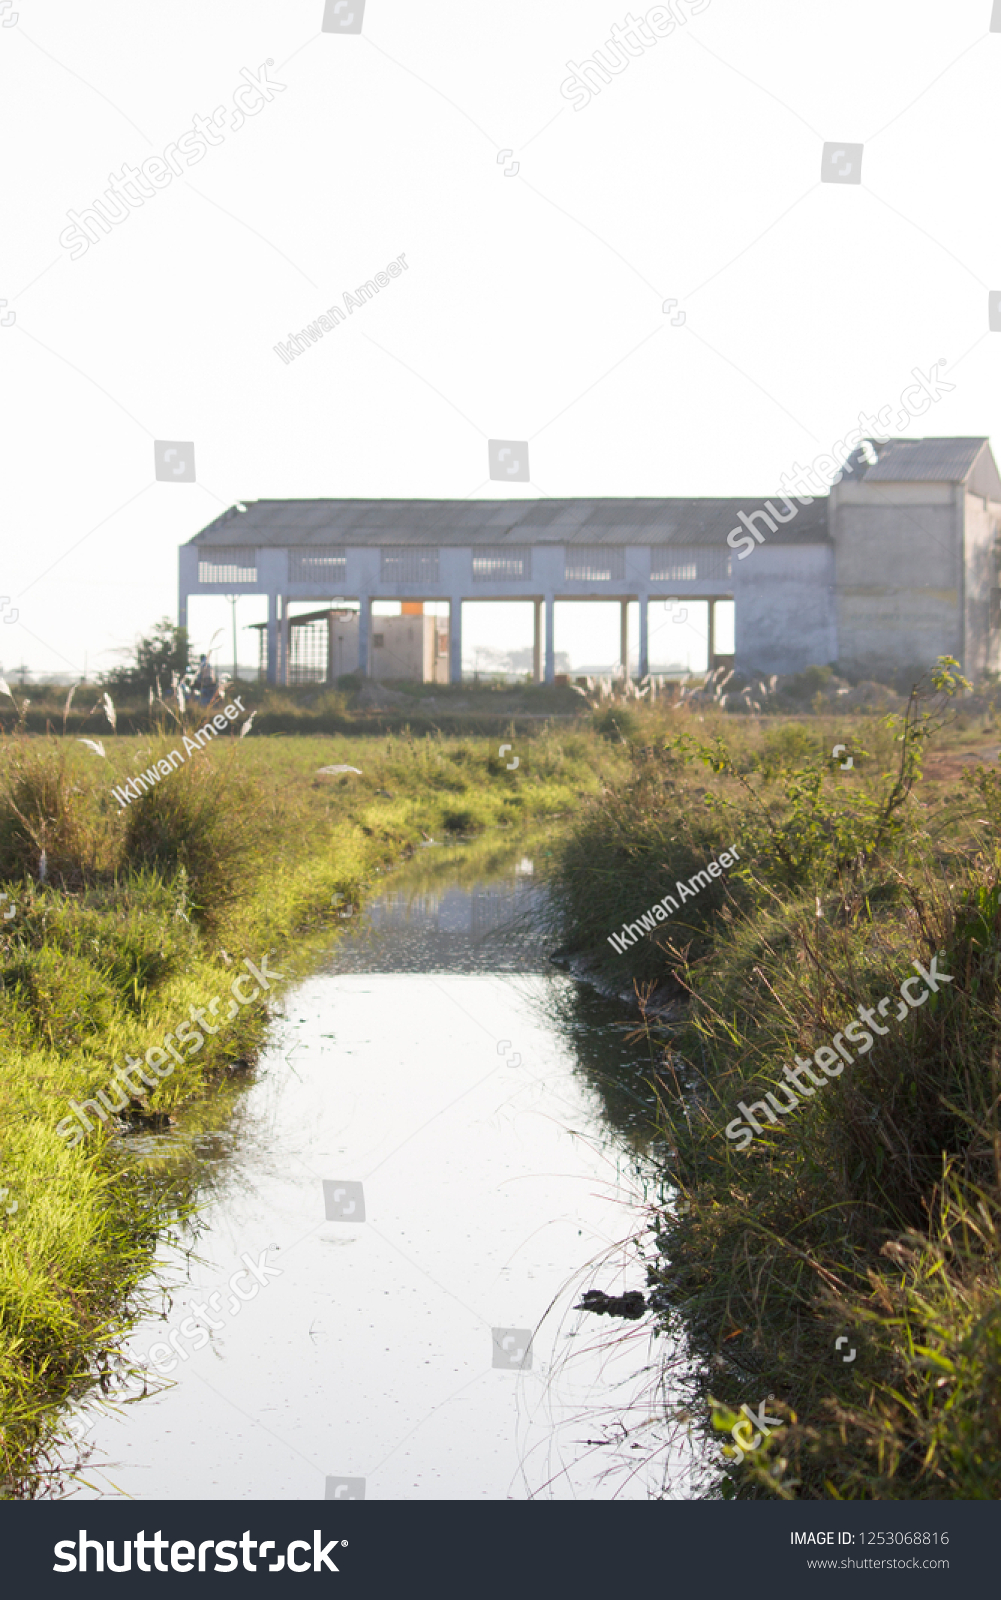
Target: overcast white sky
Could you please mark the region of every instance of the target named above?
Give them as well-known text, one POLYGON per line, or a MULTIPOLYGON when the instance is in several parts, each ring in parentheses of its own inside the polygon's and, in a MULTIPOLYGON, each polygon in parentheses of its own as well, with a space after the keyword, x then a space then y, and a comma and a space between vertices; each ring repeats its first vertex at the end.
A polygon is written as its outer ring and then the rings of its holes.
MULTIPOLYGON (((606 0, 346 1, 340 15, 363 14, 362 33, 322 33, 325 0, 89 0, 0 0, 3 229, 0 326, 4 523, 0 584, 0 658, 5 670, 93 671, 176 604, 177 547, 233 501, 257 498, 769 494, 787 469, 830 449, 865 409, 896 404, 914 369, 944 359, 953 388, 911 432, 994 435, 1001 420, 1000 341, 988 334, 988 291, 1001 285, 998 171, 1001 34, 989 32, 993 0, 839 0, 673 0, 682 24, 649 45, 578 111, 560 92, 569 66, 603 48, 615 25, 651 11, 606 0), (222 106, 224 140, 74 260, 59 236, 124 167, 158 155, 222 106), (290 366, 272 348, 403 252, 408 271, 290 366), (488 482, 487 438, 530 440, 531 484, 488 482), (195 441, 197 483, 155 482, 153 440, 195 441), (286 87, 234 130, 233 93, 270 58, 268 77, 286 87), (826 142, 864 144, 861 184, 820 182, 826 142)), ((582 660, 614 654, 614 617, 592 605, 561 617, 556 644, 582 660)), ((469 644, 527 644, 513 624, 472 629, 469 644)), ((222 600, 192 611, 198 642, 229 619, 222 600)))

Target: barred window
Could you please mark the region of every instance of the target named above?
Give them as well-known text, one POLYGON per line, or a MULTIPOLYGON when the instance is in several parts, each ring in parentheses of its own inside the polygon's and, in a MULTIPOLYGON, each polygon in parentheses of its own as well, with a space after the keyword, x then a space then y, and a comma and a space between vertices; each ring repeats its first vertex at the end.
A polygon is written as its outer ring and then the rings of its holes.
POLYGON ((531 551, 529 547, 487 547, 474 550, 472 561, 472 575, 474 581, 502 581, 531 579, 531 551))
POLYGON ((438 549, 431 547, 405 546, 381 549, 381 582, 385 584, 422 584, 438 582, 438 549))
POLYGON ((328 625, 326 620, 319 619, 297 623, 296 618, 290 618, 288 680, 290 685, 325 682, 327 675, 328 653, 328 625))
POLYGON ((346 574, 346 556, 312 549, 289 550, 289 581, 295 583, 305 583, 339 585, 344 581, 346 574))
POLYGON ((625 579, 625 549, 621 546, 581 546, 566 546, 565 553, 565 581, 608 581, 625 579))
POLYGON ((731 558, 727 549, 715 547, 696 547, 662 546, 651 550, 650 576, 652 581, 674 582, 703 580, 718 581, 731 576, 731 558))
POLYGON ((225 548, 211 554, 199 555, 198 580, 200 584, 218 583, 236 584, 257 582, 257 568, 256 551, 251 549, 225 548))

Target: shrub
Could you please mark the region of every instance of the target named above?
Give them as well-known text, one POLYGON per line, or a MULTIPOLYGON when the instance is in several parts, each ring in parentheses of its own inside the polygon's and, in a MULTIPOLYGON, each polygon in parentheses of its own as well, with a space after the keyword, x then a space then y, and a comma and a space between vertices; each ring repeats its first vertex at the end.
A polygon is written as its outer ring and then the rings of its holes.
POLYGON ((634 752, 632 778, 619 790, 608 790, 583 808, 570 832, 558 844, 553 874, 553 934, 564 949, 589 952, 620 976, 654 979, 678 968, 677 958, 666 951, 665 939, 701 953, 710 947, 713 923, 729 897, 743 893, 739 881, 718 879, 689 901, 651 936, 638 942, 624 955, 616 955, 606 941, 623 923, 633 921, 667 893, 677 896, 677 880, 686 881, 742 836, 742 825, 737 817, 713 815, 704 802, 704 788, 686 780, 683 766, 670 752, 666 760, 645 752, 634 752))
POLYGON ((96 784, 78 779, 71 781, 66 748, 14 739, 7 743, 0 775, 0 881, 40 879, 44 853, 46 880, 76 890, 110 868, 113 860, 113 827, 107 822, 107 809, 94 805, 96 784))
POLYGON ((249 781, 240 778, 231 763, 195 757, 129 806, 125 823, 123 864, 128 870, 147 869, 169 881, 182 876, 192 913, 201 922, 216 922, 249 892, 255 849, 256 801, 249 781))
POLYGON ((594 713, 592 720, 595 731, 602 737, 612 742, 631 742, 639 736, 640 723, 636 714, 629 706, 617 705, 600 709, 594 713))

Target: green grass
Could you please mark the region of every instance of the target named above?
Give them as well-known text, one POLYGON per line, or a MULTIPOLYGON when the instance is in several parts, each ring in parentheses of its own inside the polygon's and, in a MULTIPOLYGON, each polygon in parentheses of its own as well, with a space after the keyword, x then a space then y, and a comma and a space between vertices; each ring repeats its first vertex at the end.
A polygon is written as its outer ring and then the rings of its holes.
MULTIPOLYGON (((128 1054, 141 1058, 191 1011, 227 993, 235 967, 266 952, 288 978, 310 972, 343 927, 338 911, 365 903, 385 871, 431 839, 472 841, 464 871, 473 875, 512 839, 543 828, 556 840, 557 937, 615 975, 691 997, 674 1033, 650 1032, 667 1175, 683 1183, 693 1210, 661 1219, 663 1259, 654 1276, 666 1323, 682 1318, 702 1364, 704 1398, 727 1406, 774 1391, 796 1422, 739 1472, 720 1469, 724 1493, 997 1496, 998 1374, 998 1075, 996 841, 1001 809, 995 779, 965 786, 950 768, 923 780, 906 802, 904 827, 874 854, 862 848, 871 821, 858 796, 885 793, 894 739, 873 717, 852 717, 856 770, 846 779, 828 759, 846 724, 839 716, 727 720, 711 710, 605 706, 593 718, 576 696, 561 726, 545 690, 515 740, 516 771, 498 753, 511 734, 377 729, 369 713, 280 690, 263 708, 289 722, 285 733, 219 741, 122 812, 109 790, 177 744, 177 734, 113 735, 84 709, 68 740, 18 732, 0 742, 0 884, 17 916, 0 922, 0 1231, 0 1495, 34 1497, 59 1480, 53 1453, 64 1407, 100 1383, 112 1390, 123 1339, 154 1291, 157 1242, 189 1224, 204 1195, 195 1164, 168 1158, 101 1122, 73 1149, 56 1131, 72 1099, 93 1098, 128 1054), (770 1083, 791 1049, 817 1048, 859 1000, 886 992, 934 946, 963 984, 938 1010, 929 1008, 744 1158, 721 1136, 738 1100, 770 1083), (733 842, 741 849, 742 871, 687 904, 662 937, 614 957, 606 936, 733 842), (866 1333, 856 1368, 831 1365, 834 1329, 866 1333), (731 764, 699 764, 679 732, 712 742, 724 730, 731 764), (106 760, 75 740, 101 737, 106 760), (361 774, 319 775, 331 765, 357 766, 361 774)), ((128 1109, 142 1128, 183 1110, 186 1126, 212 1130, 230 1123, 270 1024, 263 997, 128 1109)), ((984 745, 980 713, 941 736, 951 760, 984 745)), ((640 1086, 622 1085, 639 1141, 640 1086)), ((433 882, 444 853, 428 850, 421 864, 433 882)))
MULTIPOLYGON (((290 979, 310 971, 342 929, 341 910, 364 903, 390 865, 410 856, 426 838, 479 840, 473 854, 484 859, 510 837, 565 816, 624 766, 623 755, 584 729, 519 739, 523 764, 512 773, 498 758, 496 740, 400 735, 266 738, 217 741, 123 811, 109 791, 178 743, 177 737, 102 737, 106 759, 74 741, 19 734, 0 743, 0 885, 17 915, 0 923, 0 1180, 0 1344, 0 1496, 35 1497, 60 1480, 54 1454, 61 1410, 101 1381, 112 1387, 122 1339, 147 1302, 158 1239, 190 1219, 200 1193, 195 1171, 136 1149, 118 1124, 89 1115, 93 1131, 73 1147, 57 1130, 73 1101, 92 1099, 129 1055, 140 1060, 196 1008, 227 995, 236 969, 272 950, 271 966, 290 979), (361 774, 321 775, 318 768, 356 766, 361 774)), ((271 1013, 263 995, 150 1090, 134 1078, 137 1095, 122 1111, 138 1126, 156 1127, 179 1110, 205 1128, 225 1126, 267 1033, 271 1013)))
MULTIPOLYGON (((362 679, 351 676, 340 679, 336 687, 317 684, 286 688, 253 681, 228 684, 224 699, 238 695, 247 711, 255 713, 254 732, 259 736, 356 736, 378 732, 445 733, 500 739, 513 728, 528 735, 549 718, 559 722, 587 723, 589 719, 583 700, 567 686, 480 684, 469 682, 454 686, 397 682, 365 686, 362 679), (375 704, 367 698, 376 689, 375 704)), ((104 687, 79 685, 67 714, 65 689, 32 685, 14 691, 13 700, 0 696, 0 732, 65 733, 72 738, 105 738, 112 729, 103 703, 104 687)), ((110 691, 120 736, 150 734, 165 718, 163 706, 150 706, 147 692, 112 686, 110 691)), ((170 710, 174 705, 166 679, 162 686, 170 710)), ((188 720, 198 709, 188 707, 188 720)))
MULTIPOLYGON (((631 772, 588 805, 563 840, 555 875, 561 941, 647 989, 665 987, 680 999, 675 1021, 646 1024, 656 1054, 650 1121, 670 1151, 664 1172, 687 1201, 660 1216, 650 1289, 666 1328, 685 1332, 698 1362, 696 1392, 706 1437, 723 1444, 737 1408, 775 1395, 767 1410, 787 1423, 742 1464, 719 1452, 718 1492, 728 1497, 997 1499, 1001 1494, 997 1443, 1001 1421, 1001 849, 1001 788, 996 767, 942 784, 918 779, 896 806, 900 729, 867 722, 861 755, 849 779, 830 761, 825 725, 727 725, 711 717, 697 730, 703 755, 678 737, 634 751, 631 772), (739 1108, 783 1084, 782 1067, 827 1045, 860 1006, 873 1006, 934 955, 955 982, 900 1021, 820 1090, 742 1150, 724 1134, 739 1108), (743 863, 727 884, 702 893, 652 939, 617 958, 601 935, 651 904, 660 889, 736 841, 743 863), (835 1348, 842 1333, 859 1350, 846 1365, 835 1348)), ((943 740, 954 753, 963 745, 952 725, 943 740)))

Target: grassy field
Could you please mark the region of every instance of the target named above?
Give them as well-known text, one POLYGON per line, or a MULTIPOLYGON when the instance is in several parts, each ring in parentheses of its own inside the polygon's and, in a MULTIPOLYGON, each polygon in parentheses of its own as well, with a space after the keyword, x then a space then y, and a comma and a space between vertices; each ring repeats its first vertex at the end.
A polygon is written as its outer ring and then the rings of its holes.
POLYGON ((206 1128, 224 1126, 250 1073, 280 989, 245 981, 236 1004, 231 985, 249 961, 264 976, 305 974, 388 869, 430 839, 482 836, 484 845, 568 812, 626 766, 625 752, 586 732, 536 733, 512 771, 493 740, 402 736, 260 738, 255 725, 249 738, 220 738, 123 809, 110 792, 183 745, 179 734, 141 738, 99 733, 105 756, 73 740, 14 732, 0 746, 0 907, 0 986, 0 1433, 2 1496, 31 1498, 59 1482, 55 1458, 61 1408, 96 1384, 114 1392, 120 1340, 139 1311, 157 1240, 190 1216, 195 1179, 144 1157, 135 1135, 162 1126, 182 1106, 206 1128), (139 1065, 124 1082, 111 1076, 130 1059, 139 1065), (319 773, 330 766, 356 767, 361 772, 319 773))
POLYGON ((649 1103, 684 1202, 660 1217, 650 1293, 666 1328, 686 1335, 702 1369, 693 1409, 721 1448, 721 1491, 726 1497, 996 1499, 1001 1495, 1001 1117, 1001 780, 992 706, 942 693, 918 701, 893 724, 867 717, 845 734, 845 719, 730 719, 708 710, 633 748, 630 776, 608 784, 565 834, 555 872, 557 935, 620 989, 633 982, 642 1007, 655 993, 660 1007, 644 1024, 659 1053, 649 1103), (734 844, 741 859, 621 956, 606 938, 734 844), (767 1396, 767 1414, 785 1424, 765 1437, 750 1427, 731 1435, 743 1403, 756 1412, 767 1396), (852 769, 831 758, 835 743, 854 749, 852 769), (914 965, 949 977, 925 986, 914 965), (814 1076, 788 1077, 794 1062, 806 1063, 814 1076))
MULTIPOLYGON (((239 695, 248 711, 255 712, 254 732, 258 735, 356 735, 406 731, 418 736, 439 731, 466 736, 502 736, 508 730, 535 733, 540 722, 580 720, 581 698, 568 685, 495 684, 448 686, 402 682, 382 685, 347 675, 334 687, 314 685, 287 688, 256 682, 229 683, 226 695, 239 695)), ((67 712, 67 690, 54 686, 28 686, 5 701, 0 695, 0 731, 101 738, 109 729, 101 686, 79 685, 67 712)), ((150 704, 148 693, 112 688, 118 733, 124 736, 154 732, 164 717, 163 707, 150 704)))
POLYGON ((839 706, 807 675, 759 716, 723 714, 708 695, 589 706, 567 690, 455 691, 435 728, 442 691, 381 707, 359 688, 244 696, 256 716, 249 738, 223 737, 122 809, 110 793, 180 745, 180 729, 127 733, 150 709, 119 704, 116 734, 86 700, 62 723, 62 701, 7 711, 0 754, 0 1002, 0 1495, 22 1499, 53 1489, 61 1412, 95 1385, 115 1392, 121 1341, 143 1306, 157 1242, 186 1222, 199 1200, 195 1174, 145 1155, 140 1135, 184 1109, 185 1125, 224 1128, 252 1071, 281 992, 248 983, 232 1001, 234 976, 307 973, 392 866, 432 839, 478 838, 478 854, 544 825, 553 832, 553 939, 619 991, 634 988, 651 1044, 650 1115, 686 1204, 661 1217, 651 1291, 665 1326, 683 1328, 700 1363, 702 1412, 729 1429, 743 1401, 787 1422, 756 1451, 720 1469, 725 1495, 997 1498, 1001 1380, 999 963, 998 740, 990 695, 960 700, 954 720, 940 726, 930 701, 894 727, 856 701, 839 706), (724 1133, 739 1111, 786 1084, 781 1065, 824 1047, 860 1006, 873 1006, 934 957, 954 983, 893 1022, 870 1050, 741 1148, 724 1133), (606 940, 734 844, 741 860, 620 956, 606 940), (126 1092, 111 1079, 130 1057, 142 1067, 126 1092), (834 1345, 845 1334, 858 1356, 846 1366, 834 1345), (830 753, 840 743, 853 757, 848 771, 830 753))

